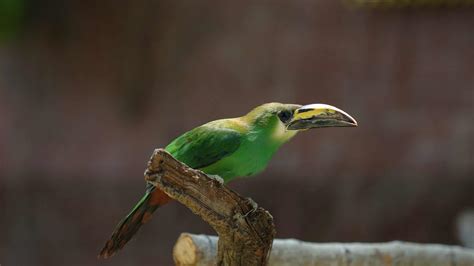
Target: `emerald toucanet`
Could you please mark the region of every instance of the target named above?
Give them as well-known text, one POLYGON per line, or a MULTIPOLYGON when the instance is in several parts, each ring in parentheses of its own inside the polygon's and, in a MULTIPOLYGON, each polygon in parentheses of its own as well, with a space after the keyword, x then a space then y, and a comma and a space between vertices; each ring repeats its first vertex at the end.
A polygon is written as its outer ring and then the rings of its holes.
MULTIPOLYGON (((294 104, 268 103, 257 107, 242 117, 218 120, 210 122, 195 128, 185 133, 174 140, 165 148, 175 158, 192 168, 201 170, 207 174, 220 176, 227 183, 235 178, 254 175, 264 170, 269 161, 280 146, 295 136, 298 132, 313 128, 330 127, 350 127, 357 126, 357 122, 345 112, 335 107, 324 104, 312 104, 303 106, 294 104)), ((151 185, 148 185, 145 195, 127 216, 120 222, 100 253, 99 257, 106 258, 111 256, 125 245, 145 222, 149 220, 153 212, 159 207, 171 200, 165 193, 151 185)))

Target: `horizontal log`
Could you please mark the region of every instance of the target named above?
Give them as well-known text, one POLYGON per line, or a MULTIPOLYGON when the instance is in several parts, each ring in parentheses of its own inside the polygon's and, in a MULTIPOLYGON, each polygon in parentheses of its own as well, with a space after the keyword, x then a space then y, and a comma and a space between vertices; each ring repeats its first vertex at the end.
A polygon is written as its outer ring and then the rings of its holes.
MULTIPOLYGON (((474 250, 455 246, 432 244, 421 244, 396 241, 384 243, 312 243, 291 239, 276 239, 273 243, 268 265, 277 266, 302 265, 323 266, 361 266, 368 265, 375 266, 379 265, 388 266, 470 266, 474 265, 474 250)), ((197 265, 202 266, 215 264, 216 247, 218 238, 216 236, 198 235, 183 233, 177 241, 173 250, 174 259, 178 265, 197 265)))

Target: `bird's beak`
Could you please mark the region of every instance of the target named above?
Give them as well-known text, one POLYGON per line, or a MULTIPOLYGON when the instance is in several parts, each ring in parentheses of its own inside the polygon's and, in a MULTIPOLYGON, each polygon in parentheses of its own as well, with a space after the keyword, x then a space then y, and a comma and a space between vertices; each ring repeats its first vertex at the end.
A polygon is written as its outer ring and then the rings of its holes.
POLYGON ((345 112, 333 106, 324 104, 310 104, 301 107, 295 110, 292 118, 287 127, 288 130, 304 130, 312 128, 331 127, 356 127, 357 123, 355 119, 345 112))

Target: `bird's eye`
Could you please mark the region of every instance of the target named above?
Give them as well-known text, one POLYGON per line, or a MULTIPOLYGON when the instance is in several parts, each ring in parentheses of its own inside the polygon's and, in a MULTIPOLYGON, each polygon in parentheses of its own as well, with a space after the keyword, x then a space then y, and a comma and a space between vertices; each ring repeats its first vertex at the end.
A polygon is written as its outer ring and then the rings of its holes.
POLYGON ((279 119, 284 123, 288 122, 291 118, 292 117, 292 113, 289 111, 280 111, 278 114, 279 119))

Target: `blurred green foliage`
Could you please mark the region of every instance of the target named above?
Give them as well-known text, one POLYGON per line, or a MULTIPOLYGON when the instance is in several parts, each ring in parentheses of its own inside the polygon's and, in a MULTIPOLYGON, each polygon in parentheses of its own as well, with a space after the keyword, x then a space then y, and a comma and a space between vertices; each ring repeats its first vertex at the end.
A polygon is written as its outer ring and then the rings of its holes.
POLYGON ((25 0, 0 0, 0 40, 3 40, 11 38, 17 35, 21 28, 23 22, 25 7, 25 0))

